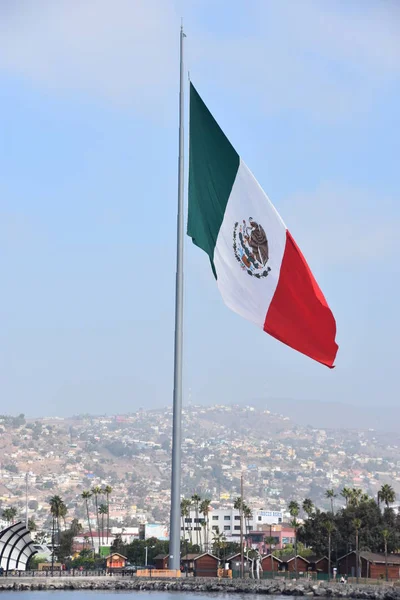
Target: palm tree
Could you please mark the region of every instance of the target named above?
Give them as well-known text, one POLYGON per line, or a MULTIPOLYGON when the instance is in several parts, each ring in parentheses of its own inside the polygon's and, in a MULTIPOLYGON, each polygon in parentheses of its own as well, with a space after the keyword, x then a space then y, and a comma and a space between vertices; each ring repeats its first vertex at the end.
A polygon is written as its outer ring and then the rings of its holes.
POLYGON ((188 499, 184 499, 184 501, 186 505, 186 515, 188 518, 187 525, 187 529, 189 534, 189 538, 191 545, 193 542, 193 532, 192 521, 190 517, 192 502, 191 498, 186 498, 188 499))
POLYGON ((17 509, 14 507, 12 507, 8 510, 10 510, 11 523, 13 524, 17 515, 17 509))
POLYGON ((186 538, 185 534, 186 528, 185 518, 187 515, 187 508, 186 503, 184 498, 183 498, 180 503, 180 509, 182 522, 183 538, 184 542, 186 538))
POLYGON ((195 510, 196 538, 196 543, 199 544, 199 531, 200 527, 199 520, 199 504, 201 500, 201 497, 196 493, 192 495, 192 500, 194 504, 195 510))
POLYGON ((268 536, 264 538, 264 543, 270 547, 269 553, 272 554, 272 545, 274 544, 275 540, 275 538, 271 536, 268 536))
POLYGON ((314 505, 311 499, 307 498, 305 499, 304 500, 302 506, 304 512, 307 514, 307 515, 309 519, 314 511, 314 505))
POLYGON ((249 533, 250 529, 250 520, 252 517, 252 512, 250 508, 245 504, 244 503, 243 511, 243 515, 245 523, 245 527, 246 535, 249 533))
POLYGON ((206 529, 206 523, 204 519, 199 519, 200 523, 199 522, 200 528, 199 534, 200 540, 200 549, 204 552, 205 552, 204 547, 205 549, 206 537, 207 534, 206 529))
POLYGON ((54 526, 57 525, 57 535, 58 545, 60 542, 60 519, 64 513, 66 507, 61 497, 57 495, 54 496, 49 499, 50 508, 50 512, 53 518, 54 526))
POLYGON ((352 488, 350 492, 349 501, 349 505, 356 507, 360 504, 362 497, 363 493, 361 489, 359 488, 352 488))
POLYGON ((297 542, 299 523, 296 518, 295 516, 290 522, 291 527, 293 527, 295 535, 295 542, 294 546, 295 558, 295 567, 296 579, 298 575, 297 562, 297 557, 298 553, 297 548, 297 542))
POLYGON ((100 525, 99 521, 98 502, 98 497, 101 493, 102 495, 102 489, 98 486, 94 486, 91 491, 94 498, 96 512, 97 530, 99 544, 100 546, 100 525))
POLYGON ((185 536, 185 530, 187 530, 189 535, 189 540, 192 545, 192 529, 189 525, 190 510, 192 503, 191 499, 187 498, 183 498, 181 501, 181 513, 183 524, 184 539, 186 539, 185 536))
POLYGON ((348 503, 351 496, 351 492, 350 488, 344 487, 343 488, 341 491, 341 496, 345 499, 346 505, 347 508, 348 504, 348 503))
POLYGON ((289 503, 288 508, 289 512, 292 518, 291 525, 294 529, 295 535, 295 567, 296 579, 297 577, 297 570, 298 572, 297 565, 297 533, 299 525, 296 517, 298 516, 300 509, 300 504, 296 501, 293 500, 289 503))
POLYGON ((14 506, 6 509, 2 512, 2 516, 6 521, 8 525, 10 525, 14 523, 15 516, 17 515, 17 511, 14 506))
POLYGON ((101 521, 102 545, 104 545, 104 515, 107 515, 108 511, 108 506, 104 504, 101 504, 98 509, 99 513, 101 516, 101 521))
POLYGON ((209 499, 203 499, 200 505, 200 511, 203 516, 204 516, 205 522, 205 547, 206 551, 209 551, 209 538, 208 540, 209 534, 209 510, 211 502, 211 500, 209 499))
POLYGON ((388 484, 384 484, 381 488, 378 493, 378 505, 380 500, 381 501, 385 503, 387 508, 389 508, 389 504, 395 502, 396 496, 395 492, 393 488, 393 487, 388 484))
POLYGON ((382 536, 384 540, 385 556, 385 573, 386 581, 388 581, 388 571, 387 544, 389 536, 389 531, 388 529, 384 529, 382 532, 382 536))
POLYGON ((217 554, 219 559, 221 559, 221 550, 225 548, 226 546, 226 538, 224 533, 219 531, 218 525, 216 529, 213 533, 213 552, 215 553, 214 547, 218 548, 217 549, 217 554))
MULTIPOLYGON (((243 500, 241 496, 240 496, 235 499, 234 504, 234 509, 239 510, 240 514, 240 530, 241 542, 242 544, 243 536, 243 526, 246 507, 246 505, 243 500)), ((241 569, 244 566, 242 565, 241 569)))
POLYGON ((63 501, 62 503, 59 510, 59 515, 63 520, 64 526, 64 530, 66 530, 66 518, 65 520, 68 511, 67 506, 66 506, 63 501))
POLYGON ((359 555, 359 531, 361 527, 361 521, 359 518, 355 518, 354 520, 353 518, 353 526, 355 530, 356 550, 356 568, 357 582, 358 584, 359 576, 359 570, 360 572, 359 563, 360 560, 359 555))
POLYGON ((296 517, 299 515, 300 507, 299 503, 296 501, 292 500, 289 504, 288 506, 288 510, 290 514, 292 517, 296 517))
POLYGON ((112 489, 110 485, 106 485, 103 491, 104 492, 106 496, 107 510, 107 547, 109 544, 109 508, 110 504, 109 502, 109 498, 112 492, 112 489))
POLYGON ((60 546, 60 517, 62 512, 65 505, 61 497, 57 495, 54 496, 49 499, 50 511, 52 518, 52 571, 53 573, 55 554, 55 533, 57 528, 57 545, 60 546))
POLYGON ((328 534, 328 581, 330 581, 331 573, 331 538, 332 534, 335 529, 335 527, 332 521, 330 520, 329 520, 324 523, 324 526, 328 534))
POLYGON ((88 501, 91 497, 91 495, 92 495, 90 491, 84 491, 81 495, 82 498, 85 502, 86 511, 87 515, 88 526, 91 539, 91 541, 93 552, 94 548, 93 535, 91 527, 89 511, 88 501))
POLYGON ((336 496, 336 495, 333 489, 328 489, 327 491, 326 489, 325 496, 326 498, 330 499, 331 505, 331 511, 332 515, 334 514, 334 510, 333 501, 336 496))

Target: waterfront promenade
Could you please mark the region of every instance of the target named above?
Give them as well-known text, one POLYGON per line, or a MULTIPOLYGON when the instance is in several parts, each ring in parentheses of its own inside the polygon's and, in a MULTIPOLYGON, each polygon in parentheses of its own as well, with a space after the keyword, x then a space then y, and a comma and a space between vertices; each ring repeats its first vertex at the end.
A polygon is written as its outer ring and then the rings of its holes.
POLYGON ((400 600, 400 588, 395 584, 383 582, 372 584, 347 584, 306 581, 263 580, 259 581, 247 579, 224 580, 215 578, 180 578, 168 580, 149 578, 138 578, 134 576, 122 576, 88 575, 84 576, 54 575, 54 577, 18 577, 12 576, 0 578, 0 591, 67 590, 130 590, 134 591, 147 590, 177 592, 228 593, 295 596, 343 598, 357 598, 367 600, 400 600))

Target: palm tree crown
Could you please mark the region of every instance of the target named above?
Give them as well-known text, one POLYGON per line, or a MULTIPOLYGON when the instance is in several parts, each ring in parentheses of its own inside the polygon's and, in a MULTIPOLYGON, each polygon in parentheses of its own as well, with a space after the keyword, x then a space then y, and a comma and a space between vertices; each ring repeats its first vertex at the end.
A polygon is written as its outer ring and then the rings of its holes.
POLYGON ((378 493, 378 502, 381 501, 385 503, 388 508, 390 504, 394 502, 395 502, 396 496, 395 492, 393 488, 393 487, 388 484, 384 484, 381 488, 378 493))
POLYGON ((310 498, 306 498, 303 502, 302 507, 305 513, 310 517, 314 511, 314 505, 310 498))
POLYGON ((352 488, 350 492, 349 498, 349 502, 348 500, 349 505, 357 507, 360 503, 362 495, 362 490, 358 488, 352 488))
POLYGON ((289 512, 291 516, 295 518, 299 515, 300 507, 299 503, 296 501, 293 500, 289 503, 288 508, 289 512))
POLYGON ((331 509, 332 515, 334 512, 333 501, 336 496, 336 495, 333 489, 328 489, 327 491, 326 489, 325 496, 326 498, 330 499, 331 503, 331 509))
POLYGON ((15 507, 11 507, 4 510, 2 514, 3 518, 7 521, 8 524, 12 524, 17 514, 17 511, 15 507))
POLYGON ((351 494, 351 489, 346 487, 342 487, 344 488, 341 491, 341 496, 345 499, 346 505, 347 507, 351 494))

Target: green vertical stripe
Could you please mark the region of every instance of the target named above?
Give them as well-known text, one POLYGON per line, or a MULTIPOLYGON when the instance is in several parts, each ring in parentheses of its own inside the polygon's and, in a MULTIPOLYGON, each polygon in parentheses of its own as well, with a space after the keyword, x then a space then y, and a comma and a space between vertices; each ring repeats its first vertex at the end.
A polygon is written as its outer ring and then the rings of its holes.
POLYGON ((200 247, 209 255, 214 272, 213 260, 214 250, 226 207, 239 166, 239 156, 215 120, 192 84, 190 84, 190 126, 189 181, 188 224, 187 233, 192 239, 193 243, 200 247))

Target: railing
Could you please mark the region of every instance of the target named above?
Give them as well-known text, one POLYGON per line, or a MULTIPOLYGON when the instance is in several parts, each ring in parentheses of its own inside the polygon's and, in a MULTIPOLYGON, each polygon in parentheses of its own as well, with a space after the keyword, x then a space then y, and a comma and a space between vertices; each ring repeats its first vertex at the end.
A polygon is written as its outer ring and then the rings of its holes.
POLYGON ((48 578, 55 577, 53 578, 70 577, 97 577, 101 576, 108 577, 117 575, 123 577, 136 577, 136 571, 122 570, 117 572, 104 569, 94 570, 83 570, 77 569, 55 570, 47 569, 45 570, 12 571, 4 571, 0 576, 1 577, 26 578, 48 578))
MULTIPOLYGON (((51 568, 44 570, 12 571, 0 573, 0 581, 2 577, 22 579, 27 578, 44 579, 49 578, 114 577, 131 578, 139 576, 149 578, 154 578, 167 577, 171 578, 180 577, 217 577, 221 579, 227 577, 222 573, 229 573, 228 578, 240 578, 240 571, 235 570, 226 572, 222 569, 200 569, 196 572, 186 572, 185 569, 181 572, 174 572, 167 570, 150 569, 146 570, 138 570, 139 573, 133 570, 117 570, 97 569, 93 570, 67 569, 65 570, 55 569, 52 573, 51 568)), ((311 581, 315 580, 328 582, 328 574, 309 572, 299 573, 284 571, 276 571, 270 572, 264 571, 260 573, 260 579, 269 580, 306 580, 311 581)), ((330 584, 340 586, 345 586, 348 584, 357 585, 357 584, 393 587, 400 587, 400 579, 390 579, 387 581, 383 578, 376 579, 359 577, 358 582, 356 577, 348 577, 345 584, 340 582, 341 575, 337 575, 336 578, 330 577, 330 584)), ((256 576, 252 577, 251 572, 245 571, 244 578, 257 580, 256 576)))

